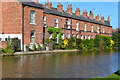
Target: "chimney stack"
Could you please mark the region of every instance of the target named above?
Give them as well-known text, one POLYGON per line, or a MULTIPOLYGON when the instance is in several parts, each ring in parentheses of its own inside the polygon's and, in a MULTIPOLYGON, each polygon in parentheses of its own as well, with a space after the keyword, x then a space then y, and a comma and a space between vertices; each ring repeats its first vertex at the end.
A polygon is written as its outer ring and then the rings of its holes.
POLYGON ((52 3, 48 2, 47 1, 46 5, 49 9, 50 8, 52 7, 52 3))
POLYGON ((96 21, 99 21, 99 16, 98 14, 95 18, 96 21))
POLYGON ((63 10, 63 5, 62 5, 59 3, 58 2, 57 9, 58 10, 62 12, 63 10))
POLYGON ((89 17, 90 19, 94 19, 94 15, 92 11, 90 11, 89 17))
POLYGON ((38 4, 39 3, 38 0, 34 0, 32 1, 38 4))
POLYGON ((109 15, 108 20, 110 23, 110 17, 109 15))
POLYGON ((70 5, 72 4, 68 5, 67 12, 71 14, 72 14, 72 5, 70 5))
POLYGON ((88 12, 87 11, 83 11, 83 16, 87 18, 88 12))
POLYGON ((76 8, 76 10, 75 14, 78 16, 80 16, 80 9, 78 8, 76 8))
POLYGON ((104 17, 101 17, 101 22, 104 22, 104 17))

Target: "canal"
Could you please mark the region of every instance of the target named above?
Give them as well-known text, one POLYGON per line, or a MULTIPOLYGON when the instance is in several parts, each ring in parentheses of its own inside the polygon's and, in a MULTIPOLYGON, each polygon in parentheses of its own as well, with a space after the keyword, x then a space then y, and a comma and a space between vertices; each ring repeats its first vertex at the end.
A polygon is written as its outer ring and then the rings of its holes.
POLYGON ((58 53, 46 54, 28 55, 15 56, 11 57, 6 57, 2 58, 2 77, 5 78, 85 78, 100 77, 104 77, 113 73, 117 71, 118 69, 118 56, 119 52, 115 50, 111 50, 113 51, 94 51, 84 52, 70 52, 58 53))

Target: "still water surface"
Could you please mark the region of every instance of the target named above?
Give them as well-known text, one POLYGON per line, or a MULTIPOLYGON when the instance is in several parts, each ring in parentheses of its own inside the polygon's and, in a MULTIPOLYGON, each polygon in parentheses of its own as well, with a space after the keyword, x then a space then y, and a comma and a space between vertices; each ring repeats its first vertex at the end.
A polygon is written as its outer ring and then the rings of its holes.
POLYGON ((118 56, 119 52, 117 51, 111 51, 113 52, 107 51, 99 51, 95 52, 68 52, 62 53, 44 54, 30 55, 26 55, 10 57, 6 57, 2 58, 2 76, 5 78, 85 78, 100 77, 104 77, 117 71, 118 67, 118 56))

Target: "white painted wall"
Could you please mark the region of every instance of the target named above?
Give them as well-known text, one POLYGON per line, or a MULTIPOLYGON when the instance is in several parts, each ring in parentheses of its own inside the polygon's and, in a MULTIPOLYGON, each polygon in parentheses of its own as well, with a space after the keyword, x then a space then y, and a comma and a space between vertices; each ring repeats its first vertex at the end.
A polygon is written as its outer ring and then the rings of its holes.
POLYGON ((9 37, 12 38, 16 38, 20 39, 21 43, 21 51, 22 49, 22 34, 0 34, 0 39, 1 37, 2 41, 6 40, 4 39, 9 37))

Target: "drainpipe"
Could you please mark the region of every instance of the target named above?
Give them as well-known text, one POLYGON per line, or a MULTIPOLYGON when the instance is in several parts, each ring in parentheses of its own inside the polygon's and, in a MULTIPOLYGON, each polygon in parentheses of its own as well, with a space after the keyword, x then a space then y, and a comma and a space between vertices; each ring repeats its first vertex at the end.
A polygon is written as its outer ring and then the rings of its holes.
POLYGON ((70 32, 70 38, 72 38, 72 20, 71 18, 71 22, 70 29, 71 27, 70 32))
POLYGON ((24 5, 22 5, 22 50, 24 53, 24 5))

